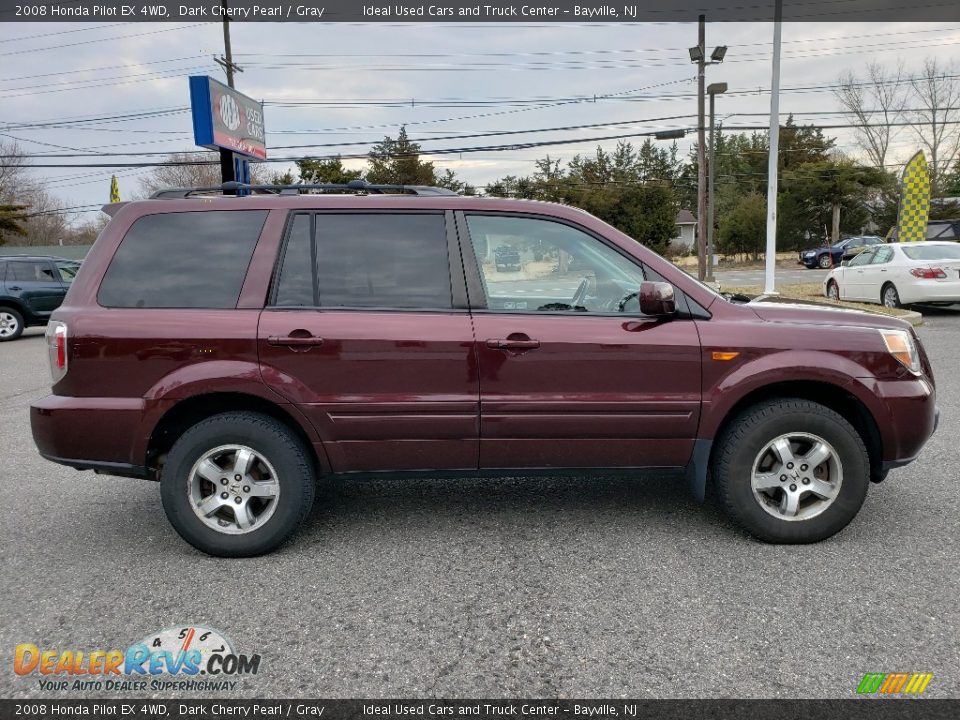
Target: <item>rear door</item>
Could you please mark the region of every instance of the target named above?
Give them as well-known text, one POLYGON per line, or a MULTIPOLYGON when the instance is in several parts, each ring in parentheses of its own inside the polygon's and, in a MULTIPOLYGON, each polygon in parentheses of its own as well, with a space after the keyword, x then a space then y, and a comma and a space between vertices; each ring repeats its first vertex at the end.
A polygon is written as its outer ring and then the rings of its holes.
POLYGON ((477 469, 479 388, 473 335, 452 214, 441 212, 341 212, 291 213, 268 305, 261 315, 258 344, 263 377, 266 383, 299 407, 314 424, 334 471, 477 469))
POLYGON ((572 224, 537 216, 467 213, 460 225, 475 328, 480 371, 481 411, 480 464, 482 468, 679 466, 689 461, 699 417, 701 394, 700 342, 694 320, 679 317, 665 321, 641 315, 636 297, 645 272, 640 264, 600 238, 572 224), (520 251, 520 270, 500 271, 491 249, 506 242, 520 251))
POLYGON ((68 288, 60 279, 57 270, 51 261, 43 259, 33 260, 9 260, 6 278, 7 293, 12 297, 18 299, 30 314, 38 318, 46 318, 61 304, 68 288))
POLYGON ((860 276, 862 280, 861 290, 863 299, 873 302, 881 302, 881 289, 886 282, 894 280, 890 263, 894 256, 893 247, 885 246, 879 246, 866 251, 872 255, 869 264, 857 268, 860 272, 860 276))

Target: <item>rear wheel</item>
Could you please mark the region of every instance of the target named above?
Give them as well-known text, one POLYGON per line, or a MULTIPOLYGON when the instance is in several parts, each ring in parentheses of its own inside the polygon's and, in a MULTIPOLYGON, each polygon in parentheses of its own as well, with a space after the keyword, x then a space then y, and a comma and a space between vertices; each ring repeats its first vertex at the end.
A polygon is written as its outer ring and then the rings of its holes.
POLYGON ((182 538, 204 553, 225 557, 243 557, 259 555, 274 550, 292 535, 310 511, 316 490, 313 464, 303 443, 284 425, 271 417, 251 412, 231 412, 215 416, 196 424, 175 443, 169 454, 161 475, 161 498, 168 518, 182 538))
POLYGON ((891 282, 883 286, 881 293, 881 302, 885 307, 894 308, 898 308, 902 307, 897 289, 891 282))
POLYGON ((818 264, 821 269, 827 269, 831 268, 833 264, 832 257, 828 252, 819 258, 818 264))
POLYGON ((717 441, 714 468, 719 494, 729 515, 756 538, 773 543, 807 543, 820 541, 840 531, 854 518, 864 501, 869 481, 870 463, 865 445, 856 430, 839 414, 819 404, 799 399, 775 399, 750 407, 732 421, 717 441))
POLYGON ((24 321, 22 316, 16 309, 5 307, 0 308, 0 342, 14 340, 18 338, 22 335, 24 328, 24 321))

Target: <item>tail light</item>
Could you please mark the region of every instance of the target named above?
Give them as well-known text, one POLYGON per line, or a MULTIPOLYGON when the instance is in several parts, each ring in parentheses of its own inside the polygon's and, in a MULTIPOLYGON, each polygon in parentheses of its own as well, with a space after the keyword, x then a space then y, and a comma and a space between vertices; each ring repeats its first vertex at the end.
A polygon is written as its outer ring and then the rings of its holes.
POLYGON ((58 321, 50 321, 46 330, 46 337, 48 349, 48 355, 53 383, 56 383, 64 377, 68 368, 68 350, 67 343, 68 337, 66 324, 58 321))
POLYGON ((914 277, 925 279, 942 279, 947 277, 947 276, 943 269, 936 267, 924 267, 920 268, 913 268, 909 271, 914 277))

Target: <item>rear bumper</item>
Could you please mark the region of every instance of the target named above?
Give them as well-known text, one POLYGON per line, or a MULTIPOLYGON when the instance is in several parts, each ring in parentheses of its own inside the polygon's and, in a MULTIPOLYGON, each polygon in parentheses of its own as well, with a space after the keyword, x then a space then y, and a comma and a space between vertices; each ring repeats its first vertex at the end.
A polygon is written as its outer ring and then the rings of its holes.
POLYGON ((936 302, 955 303, 960 302, 960 280, 952 281, 922 280, 903 286, 902 291, 898 288, 901 302, 936 302))
POLYGON ((143 445, 138 440, 138 432, 144 416, 144 402, 138 398, 96 398, 49 395, 31 404, 31 427, 34 440, 40 454, 46 459, 80 469, 92 469, 102 473, 143 477, 148 476, 148 471, 131 457, 134 448, 143 445))

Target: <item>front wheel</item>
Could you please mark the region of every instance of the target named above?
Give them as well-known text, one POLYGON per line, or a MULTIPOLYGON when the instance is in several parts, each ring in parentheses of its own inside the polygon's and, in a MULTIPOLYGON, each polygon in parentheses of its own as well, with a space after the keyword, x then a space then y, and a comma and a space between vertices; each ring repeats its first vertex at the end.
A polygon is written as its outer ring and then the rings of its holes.
POLYGON ((11 341, 17 339, 22 335, 24 328, 24 320, 20 313, 11 308, 4 307, 0 309, 0 342, 5 341, 11 341))
POLYGON ((207 554, 224 557, 250 557, 273 551, 292 535, 311 510, 315 492, 315 475, 310 457, 302 442, 283 424, 268 416, 251 412, 230 412, 211 417, 193 426, 173 445, 161 474, 161 499, 168 519, 184 540, 207 554))
POLYGON ((832 256, 829 254, 824 254, 818 259, 818 264, 821 269, 830 269, 833 265, 832 256))
POLYGON ((834 301, 839 301, 839 289, 837 283, 832 280, 828 282, 827 289, 827 297, 834 301))
POLYGON ((799 399, 775 399, 753 406, 734 419, 717 440, 714 469, 719 494, 730 516, 756 538, 773 543, 811 543, 830 537, 844 528, 856 515, 864 501, 869 483, 870 461, 863 440, 854 428, 839 414, 817 403, 799 399))

